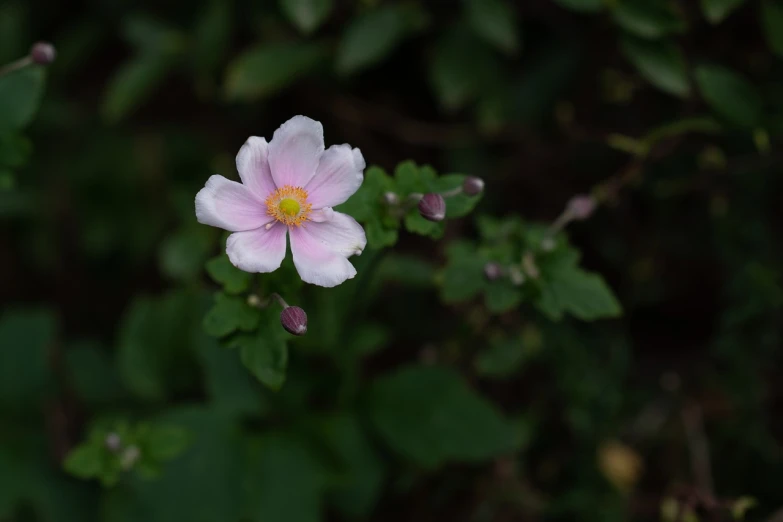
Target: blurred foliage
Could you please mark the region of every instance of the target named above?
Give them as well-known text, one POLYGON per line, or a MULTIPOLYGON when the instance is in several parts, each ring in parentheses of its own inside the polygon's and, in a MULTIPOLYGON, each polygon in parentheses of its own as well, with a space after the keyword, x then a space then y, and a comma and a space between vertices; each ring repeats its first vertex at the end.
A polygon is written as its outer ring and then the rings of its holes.
POLYGON ((315 522, 329 520, 583 520, 766 520, 781 507, 781 308, 780 196, 783 125, 783 4, 778 0, 459 0, 99 1, 0 0, 0 64, 21 59, 35 40, 51 39, 59 54, 52 66, 31 65, 0 76, 0 521, 315 522), (275 274, 249 275, 235 269, 224 254, 225 235, 195 222, 192 198, 213 172, 237 179, 232 157, 249 135, 266 136, 296 113, 324 122, 327 144, 348 142, 361 149, 369 165, 361 189, 339 209, 354 216, 367 229, 368 249, 353 261, 357 277, 332 290, 303 285, 289 256, 275 274), (411 203, 417 193, 454 191, 467 175, 481 176, 488 187, 482 197, 449 196, 446 222, 427 222, 411 203), (308 311, 308 335, 297 338, 282 331, 276 306, 258 306, 272 291, 308 311), (588 192, 601 207, 586 221, 560 213, 572 195, 588 192), (486 278, 488 262, 502 267, 497 278, 486 278))

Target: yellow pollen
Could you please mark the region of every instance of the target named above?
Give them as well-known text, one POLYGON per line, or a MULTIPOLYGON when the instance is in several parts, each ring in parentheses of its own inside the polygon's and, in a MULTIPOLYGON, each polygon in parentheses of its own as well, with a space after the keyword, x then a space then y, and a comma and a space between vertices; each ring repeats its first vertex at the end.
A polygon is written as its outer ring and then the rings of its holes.
POLYGON ((307 202, 307 193, 302 187, 293 187, 289 185, 285 185, 274 192, 266 199, 267 213, 278 221, 288 226, 299 226, 310 219, 311 204, 307 202))

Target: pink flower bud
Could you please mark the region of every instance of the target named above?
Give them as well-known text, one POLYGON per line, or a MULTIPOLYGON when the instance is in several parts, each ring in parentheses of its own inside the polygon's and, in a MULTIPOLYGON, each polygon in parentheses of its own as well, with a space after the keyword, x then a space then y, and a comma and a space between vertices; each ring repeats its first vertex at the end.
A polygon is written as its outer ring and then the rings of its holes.
POLYGON ((420 213, 425 219, 436 222, 441 221, 445 218, 446 206, 444 198, 440 194, 432 193, 424 195, 417 205, 420 213))
POLYGON ((30 56, 35 64, 47 65, 52 63, 56 56, 56 51, 53 45, 47 42, 37 42, 32 47, 30 51, 30 56))
POLYGON ((489 281, 494 281, 500 278, 504 275, 504 270, 502 266, 498 263, 494 262, 489 262, 484 265, 484 272, 485 278, 489 281))
POLYGON ((587 195, 578 195, 571 198, 567 205, 567 212, 576 220, 584 220, 590 217, 595 209, 596 205, 595 199, 591 196, 587 195))
POLYGON ((294 335, 300 336, 306 334, 307 330, 307 316, 305 312, 302 308, 295 306, 288 306, 281 313, 280 319, 282 325, 285 330, 294 335))
POLYGON ((483 191, 484 187, 484 182, 481 178, 473 176, 468 176, 464 181, 462 187, 463 193, 469 196, 474 196, 479 194, 483 191))

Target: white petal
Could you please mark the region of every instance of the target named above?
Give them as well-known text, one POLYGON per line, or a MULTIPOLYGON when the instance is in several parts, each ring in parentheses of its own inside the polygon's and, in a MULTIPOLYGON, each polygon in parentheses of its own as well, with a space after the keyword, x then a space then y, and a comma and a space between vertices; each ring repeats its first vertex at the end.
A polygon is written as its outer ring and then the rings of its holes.
POLYGON ((354 249, 353 253, 362 249, 365 243, 363 230, 360 237, 356 237, 357 232, 352 225, 340 232, 336 231, 339 227, 331 222, 326 223, 309 223, 305 226, 295 227, 290 227, 291 247, 294 263, 302 280, 309 283, 325 287, 333 287, 356 275, 356 270, 346 257, 350 248, 354 249), (336 240, 334 244, 327 243, 327 239, 336 240))
POLYGON ((358 147, 353 149, 348 144, 333 145, 322 154, 314 177, 305 188, 308 193, 308 201, 315 209, 327 206, 335 206, 344 202, 357 191, 363 180, 363 171, 365 167, 365 161, 358 147))
POLYGON ((213 175, 208 180, 204 188, 196 195, 195 202, 196 215, 198 222, 231 231, 242 231, 255 229, 262 226, 272 220, 273 218, 267 214, 265 204, 244 185, 227 179, 219 175, 213 175))
POLYGON ((361 254, 366 245, 366 235, 360 224, 352 217, 342 213, 332 211, 331 217, 328 221, 307 223, 304 228, 321 244, 330 250, 347 257, 361 254))
POLYGON ((311 211, 310 216, 309 215, 311 221, 318 223, 331 220, 335 214, 334 210, 330 207, 325 207, 320 209, 311 211))
POLYGON ((305 187, 314 175, 320 158, 324 150, 323 128, 320 123, 303 116, 294 116, 275 131, 273 138, 269 144, 269 161, 272 176, 277 187, 281 188, 287 185, 295 187, 305 187))
POLYGON ((258 273, 264 273, 271 272, 279 268, 285 256, 286 248, 286 237, 287 227, 279 223, 274 223, 270 228, 264 227, 248 231, 234 233, 228 237, 226 245, 226 252, 232 264, 245 272, 258 273))
POLYGON ((268 160, 268 145, 265 139, 260 137, 250 137, 241 148, 236 158, 236 164, 239 175, 244 185, 262 200, 264 200, 277 189, 272 178, 268 160))

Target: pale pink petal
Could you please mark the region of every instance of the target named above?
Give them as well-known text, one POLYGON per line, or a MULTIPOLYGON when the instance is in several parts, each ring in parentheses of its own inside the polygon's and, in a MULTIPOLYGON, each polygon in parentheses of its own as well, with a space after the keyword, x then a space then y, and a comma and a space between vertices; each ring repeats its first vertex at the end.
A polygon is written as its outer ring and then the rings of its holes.
POLYGON ((243 183, 247 187, 263 201, 277 188, 272 178, 268 160, 268 145, 265 139, 260 137, 250 137, 241 148, 236 158, 236 164, 239 175, 243 183))
POLYGON ((270 228, 262 227, 257 229, 231 234, 228 238, 226 244, 226 252, 232 264, 241 270, 253 273, 264 273, 271 272, 279 268, 285 256, 286 248, 286 237, 287 227, 279 223, 274 223, 270 228))
POLYGON ((314 175, 320 158, 324 150, 323 128, 320 123, 303 116, 295 116, 289 120, 276 130, 269 145, 269 162, 273 179, 278 188, 288 185, 295 187, 305 187, 314 175))
POLYGON ((311 211, 310 216, 310 220, 318 223, 331 220, 335 214, 334 210, 330 207, 325 207, 320 209, 311 211))
POLYGON ((358 147, 353 149, 348 144, 333 145, 322 154, 314 177, 305 188, 308 193, 308 201, 316 209, 326 206, 335 206, 344 202, 357 191, 363 180, 363 171, 365 167, 365 161, 358 147))
POLYGON ((366 246, 366 235, 360 224, 353 218, 345 214, 332 211, 332 216, 328 221, 307 223, 305 227, 310 235, 321 244, 330 250, 347 257, 354 255, 360 255, 366 246))
MULTIPOLYGON (((362 250, 366 241, 360 226, 358 231, 351 223, 344 229, 333 221, 321 223, 309 223, 305 226, 290 228, 291 247, 294 263, 302 280, 309 283, 325 287, 333 287, 356 275, 356 270, 345 256, 362 250), (330 239, 335 241, 334 245, 329 243, 330 239)), ((343 215, 335 212, 335 216, 343 215)))
POLYGON ((196 195, 195 202, 196 215, 198 222, 234 232, 256 229, 264 225, 273 219, 267 213, 265 204, 244 185, 227 179, 219 175, 213 175, 208 180, 204 188, 196 195))

